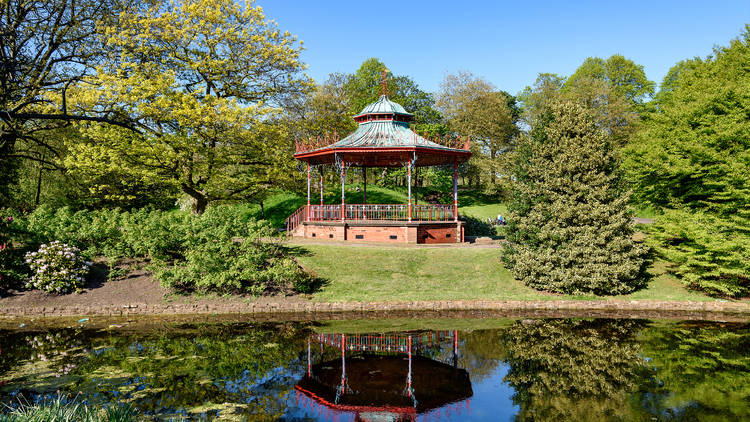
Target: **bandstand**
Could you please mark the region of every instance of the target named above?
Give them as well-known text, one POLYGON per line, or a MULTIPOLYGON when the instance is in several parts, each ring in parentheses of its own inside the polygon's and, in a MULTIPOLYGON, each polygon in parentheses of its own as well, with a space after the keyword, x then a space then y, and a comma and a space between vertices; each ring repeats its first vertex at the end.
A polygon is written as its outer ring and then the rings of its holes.
POLYGON ((307 165, 307 203, 287 219, 287 231, 289 235, 314 239, 408 243, 454 243, 463 241, 463 224, 458 218, 457 205, 458 197, 457 186, 458 166, 470 158, 469 139, 449 138, 433 141, 418 135, 408 127, 414 116, 397 103, 390 101, 384 92, 377 101, 365 107, 354 119, 358 124, 358 129, 339 141, 336 136, 298 141, 294 157, 307 165), (412 204, 412 173, 416 167, 443 166, 453 169, 453 204, 412 204), (383 168, 406 167, 408 200, 406 204, 367 204, 367 191, 366 168, 383 168), (334 166, 341 177, 341 204, 323 204, 323 175, 320 176, 320 204, 311 203, 312 173, 316 166, 334 166), (364 204, 346 204, 345 187, 347 168, 363 168, 364 204))
POLYGON ((473 395, 470 377, 466 370, 458 367, 458 331, 419 331, 421 332, 366 334, 321 334, 308 338, 307 351, 307 372, 295 385, 297 405, 324 420, 357 421, 385 421, 404 422, 441 420, 443 416, 468 418, 470 414, 470 400, 473 395), (320 352, 312 352, 318 347, 311 347, 315 341, 320 345, 320 352), (338 352, 340 357, 332 359, 332 351, 338 352), (453 349, 450 355, 441 352, 453 349))

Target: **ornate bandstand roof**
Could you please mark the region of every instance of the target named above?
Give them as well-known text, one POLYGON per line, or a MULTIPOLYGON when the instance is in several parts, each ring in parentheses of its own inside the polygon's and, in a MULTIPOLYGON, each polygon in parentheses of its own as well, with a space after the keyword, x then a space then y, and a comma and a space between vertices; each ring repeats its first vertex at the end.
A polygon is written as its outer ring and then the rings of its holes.
POLYGON ((383 113, 388 114, 397 114, 413 118, 413 114, 408 112, 399 104, 388 99, 386 95, 382 94, 376 102, 369 104, 357 115, 353 117, 356 121, 358 118, 368 114, 379 114, 383 113))
POLYGON ((354 119, 359 125, 355 131, 339 141, 336 136, 297 141, 295 158, 313 165, 322 164, 332 164, 340 160, 353 165, 372 167, 398 167, 413 159, 416 166, 425 166, 459 164, 470 158, 468 138, 454 138, 450 137, 433 141, 420 136, 410 129, 409 123, 415 117, 399 104, 390 100, 386 95, 381 95, 377 101, 366 106, 354 119))

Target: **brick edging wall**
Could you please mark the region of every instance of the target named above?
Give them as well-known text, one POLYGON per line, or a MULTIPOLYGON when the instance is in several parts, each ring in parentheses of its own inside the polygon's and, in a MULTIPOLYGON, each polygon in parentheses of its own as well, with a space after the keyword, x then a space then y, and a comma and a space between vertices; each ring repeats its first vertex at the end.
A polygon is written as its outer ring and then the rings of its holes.
POLYGON ((739 314, 750 319, 750 302, 722 302, 718 301, 698 302, 656 301, 612 301, 608 300, 590 301, 557 300, 543 301, 468 301, 364 302, 341 302, 335 303, 315 302, 267 303, 188 304, 159 304, 155 305, 141 304, 115 305, 48 307, 7 307, 0 310, 0 316, 12 317, 101 316, 200 314, 305 314, 391 312, 480 311, 573 311, 577 314, 587 311, 599 311, 692 313, 697 312, 739 314))

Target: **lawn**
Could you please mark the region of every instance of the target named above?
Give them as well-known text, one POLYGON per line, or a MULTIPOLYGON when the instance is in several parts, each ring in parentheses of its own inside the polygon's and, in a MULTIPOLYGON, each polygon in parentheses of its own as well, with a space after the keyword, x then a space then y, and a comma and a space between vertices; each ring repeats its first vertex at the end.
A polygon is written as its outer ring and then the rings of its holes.
MULTIPOLYGON (((313 295, 313 300, 329 302, 444 300, 548 300, 571 299, 599 300, 604 298, 588 295, 573 296, 553 294, 536 291, 515 280, 499 260, 500 250, 496 248, 464 247, 436 247, 319 245, 299 242, 292 244, 301 266, 326 281, 323 287, 313 295)), ((658 264, 652 270, 654 276, 646 289, 627 295, 611 297, 622 300, 650 300, 701 301, 713 299, 704 295, 686 290, 678 280, 664 272, 664 265, 658 264)))

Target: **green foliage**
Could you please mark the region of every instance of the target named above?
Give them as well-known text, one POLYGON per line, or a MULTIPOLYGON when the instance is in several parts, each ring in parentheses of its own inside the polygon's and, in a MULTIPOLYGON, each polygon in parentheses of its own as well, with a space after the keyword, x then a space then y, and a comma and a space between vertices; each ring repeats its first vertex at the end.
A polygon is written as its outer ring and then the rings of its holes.
POLYGON ((750 295, 750 221, 735 215, 722 218, 710 212, 666 209, 652 225, 643 228, 649 235, 646 240, 660 252, 665 259, 674 264, 672 271, 679 276, 688 287, 714 295, 729 297, 746 297, 750 295))
POLYGON ((300 61, 301 45, 293 35, 282 31, 254 3, 229 0, 188 0, 179 2, 158 2, 120 14, 116 23, 103 26, 102 35, 111 51, 97 68, 97 74, 74 89, 77 108, 117 107, 139 130, 98 126, 79 126, 82 136, 69 143, 64 165, 105 194, 129 193, 136 187, 160 186, 181 191, 192 198, 194 212, 202 213, 210 202, 256 198, 270 187, 288 182, 294 164, 290 154, 292 144, 284 126, 275 122, 278 112, 276 106, 288 96, 307 90, 311 83, 303 73, 304 64, 300 61))
POLYGON ((251 293, 257 295, 268 289, 294 285, 296 281, 305 277, 303 271, 292 259, 287 256, 278 241, 271 240, 276 232, 265 222, 245 222, 238 218, 230 207, 220 206, 209 209, 202 217, 193 219, 182 242, 179 256, 168 262, 157 264, 154 274, 165 286, 181 292, 251 293))
POLYGON ((99 407, 68 401, 59 397, 54 400, 47 401, 34 405, 23 403, 15 407, 11 407, 5 412, 0 411, 0 422, 134 422, 138 420, 135 409, 128 404, 106 407, 99 407))
POLYGON ((472 156, 468 163, 466 173, 476 185, 482 185, 488 193, 497 194, 499 177, 501 173, 502 153, 512 147, 515 139, 519 132, 518 124, 520 117, 520 109, 516 102, 516 98, 506 92, 499 90, 492 84, 467 72, 447 75, 442 83, 437 103, 438 108, 443 114, 451 131, 462 136, 470 136, 472 141, 471 149, 472 156))
POLYGON ((8 209, 0 209, 0 293, 10 288, 20 287, 28 272, 24 262, 24 254, 25 250, 20 245, 14 244, 13 240, 16 238, 19 230, 18 225, 19 214, 8 209))
POLYGON ((478 218, 470 215, 460 215, 459 219, 464 222, 465 232, 465 236, 492 236, 496 235, 496 231, 494 225, 485 219, 478 218))
POLYGON ((38 251, 26 253, 25 259, 32 271, 32 275, 25 287, 57 293, 65 293, 82 288, 91 263, 84 260, 78 249, 58 241, 54 241, 49 244, 42 244, 38 251))
POLYGON ((151 259, 154 264, 155 275, 166 286, 182 292, 260 293, 268 289, 278 289, 292 285, 308 293, 315 285, 278 244, 276 231, 266 222, 255 220, 256 210, 250 207, 221 205, 209 208, 207 212, 199 216, 175 211, 141 210, 133 213, 116 209, 95 211, 82 210, 75 212, 68 208, 62 208, 55 211, 48 207, 41 207, 22 221, 24 231, 32 243, 42 243, 57 240, 78 246, 88 258, 104 255, 111 260, 127 257, 151 259))
MULTIPOLYGON (((389 76, 387 83, 388 94, 390 99, 398 103, 415 115, 415 123, 420 124, 439 123, 441 119, 440 113, 434 107, 434 100, 431 94, 421 90, 413 80, 406 76, 399 76, 393 77, 389 76)), ((352 74, 348 75, 347 80, 344 86, 349 99, 351 116, 359 113, 365 106, 377 100, 382 91, 381 85, 382 71, 387 68, 384 63, 376 58, 369 58, 363 62, 359 68, 352 74)))
POLYGON ((574 85, 584 79, 595 79, 606 81, 613 89, 614 95, 623 97, 633 105, 641 105, 654 94, 655 84, 646 77, 643 66, 639 65, 619 54, 615 54, 605 60, 597 57, 589 57, 583 63, 565 82, 565 86, 574 85))
POLYGON ((532 128, 532 134, 521 141, 520 147, 515 153, 513 196, 509 209, 507 232, 509 241, 504 251, 505 262, 511 267, 516 278, 537 289, 568 293, 620 294, 630 292, 642 286, 646 263, 646 248, 632 240, 633 231, 631 217, 627 209, 628 196, 621 189, 616 167, 617 163, 610 140, 597 125, 595 113, 574 103, 560 102, 550 105, 547 124, 540 124, 532 128))
POLYGON ((634 198, 640 205, 666 209, 664 217, 657 218, 657 225, 649 229, 656 251, 677 264, 674 270, 689 286, 714 294, 739 297, 749 295, 750 267, 748 263, 750 215, 750 180, 747 173, 750 166, 750 94, 750 73, 746 70, 750 58, 750 25, 744 33, 728 46, 717 48, 713 57, 680 62, 671 70, 657 99, 655 110, 644 116, 641 128, 625 151, 624 168, 634 188, 634 198))

